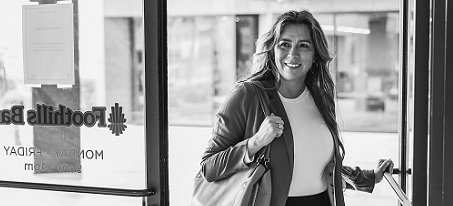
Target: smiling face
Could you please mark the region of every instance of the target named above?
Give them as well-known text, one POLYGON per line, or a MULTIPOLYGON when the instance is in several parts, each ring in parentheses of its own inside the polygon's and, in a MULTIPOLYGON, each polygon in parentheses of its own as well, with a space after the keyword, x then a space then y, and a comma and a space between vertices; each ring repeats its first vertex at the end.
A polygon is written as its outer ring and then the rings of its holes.
POLYGON ((274 48, 275 59, 274 60, 281 76, 282 81, 286 82, 291 81, 295 81, 303 83, 305 80, 305 78, 313 63, 315 51, 311 35, 310 34, 310 30, 307 25, 303 24, 290 24, 286 25, 281 34, 280 38, 274 48))

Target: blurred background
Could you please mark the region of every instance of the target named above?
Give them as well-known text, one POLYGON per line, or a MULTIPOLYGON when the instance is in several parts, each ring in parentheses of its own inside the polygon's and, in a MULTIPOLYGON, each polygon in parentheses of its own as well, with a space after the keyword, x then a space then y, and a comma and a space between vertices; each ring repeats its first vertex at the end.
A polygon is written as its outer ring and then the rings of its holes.
MULTIPOLYGON (((269 29, 278 15, 289 10, 309 9, 315 15, 327 35, 331 52, 336 57, 330 66, 337 88, 338 120, 346 150, 345 164, 369 169, 373 169, 379 158, 392 158, 398 166, 398 103, 401 99, 398 84, 400 69, 400 13, 399 0, 192 0, 168 0, 167 22, 168 44, 168 85, 170 205, 189 205, 192 189, 192 181, 199 167, 201 156, 210 137, 216 111, 235 84, 244 74, 255 48, 255 40, 269 29)), ((58 88, 64 93, 70 89, 76 90, 79 100, 73 100, 66 95, 55 101, 70 101, 78 106, 81 111, 91 110, 92 106, 103 105, 108 108, 116 102, 120 103, 126 116, 128 127, 123 136, 113 138, 108 131, 97 128, 80 128, 79 140, 75 143, 82 149, 87 148, 103 150, 105 157, 103 161, 81 160, 82 173, 57 173, 41 174, 23 170, 24 163, 36 161, 33 157, 16 157, 0 152, 0 163, 11 168, 0 172, 0 179, 78 185, 130 188, 143 188, 145 184, 144 119, 144 95, 145 85, 143 56, 144 52, 142 6, 142 0, 78 0, 76 8, 78 27, 74 32, 78 38, 76 69, 79 74, 72 88, 58 88)), ((35 85, 24 85, 23 80, 22 35, 22 5, 31 3, 24 0, 1 0, 0 8, 0 108, 4 109, 19 104, 31 109, 37 101, 33 94, 35 85)), ((110 197, 91 195, 28 191, 0 188, 0 199, 22 205, 28 205, 37 199, 52 205, 74 199, 78 200, 65 205, 93 205, 100 204, 129 205, 141 205, 141 199, 110 197), (18 198, 19 194, 28 194, 36 198, 28 201, 18 198), (7 195, 2 191, 16 192, 17 196, 7 195)), ((350 190, 345 193, 348 206, 369 205, 397 205, 397 198, 384 179, 371 195, 350 190)), ((0 125, 0 146, 32 147, 36 144, 32 126, 0 125)))

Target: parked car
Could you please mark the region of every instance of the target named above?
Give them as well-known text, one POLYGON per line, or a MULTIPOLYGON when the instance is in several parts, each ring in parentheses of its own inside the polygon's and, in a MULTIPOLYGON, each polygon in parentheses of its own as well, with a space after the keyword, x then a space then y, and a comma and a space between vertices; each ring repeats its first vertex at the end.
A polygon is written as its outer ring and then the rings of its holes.
POLYGON ((366 97, 365 98, 365 106, 367 111, 385 111, 385 95, 381 92, 374 92, 372 93, 368 93, 366 97))

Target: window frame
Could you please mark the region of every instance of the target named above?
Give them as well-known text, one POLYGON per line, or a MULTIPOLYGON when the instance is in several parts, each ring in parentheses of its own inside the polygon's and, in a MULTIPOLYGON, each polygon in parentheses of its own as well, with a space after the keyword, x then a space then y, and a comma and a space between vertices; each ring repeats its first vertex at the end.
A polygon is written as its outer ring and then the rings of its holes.
POLYGON ((453 93, 447 91, 453 88, 452 82, 453 74, 450 68, 453 66, 452 52, 453 42, 452 36, 449 32, 448 27, 453 28, 453 20, 452 15, 453 9, 452 4, 448 4, 448 0, 433 0, 429 1, 419 0, 414 0, 415 25, 414 32, 414 66, 413 70, 414 76, 414 110, 413 135, 414 143, 413 148, 414 153, 413 164, 413 206, 432 205, 447 206, 453 199, 453 177, 447 174, 453 174, 453 162, 449 160, 453 153, 450 149, 453 145, 451 138, 453 134, 453 109, 448 106, 453 104, 453 93))

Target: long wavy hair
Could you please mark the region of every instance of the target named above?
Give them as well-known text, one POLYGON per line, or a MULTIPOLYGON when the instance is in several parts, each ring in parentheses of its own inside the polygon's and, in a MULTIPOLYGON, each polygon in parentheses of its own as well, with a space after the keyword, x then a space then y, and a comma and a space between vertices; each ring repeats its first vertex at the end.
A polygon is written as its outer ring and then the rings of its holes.
POLYGON ((307 74, 305 81, 305 85, 309 90, 313 98, 316 105, 334 138, 338 141, 341 151, 341 156, 344 157, 345 152, 343 144, 339 135, 338 125, 336 120, 335 105, 335 85, 329 72, 330 64, 333 58, 329 51, 327 39, 319 23, 310 12, 306 10, 300 11, 289 11, 280 15, 270 30, 258 39, 256 52, 253 56, 253 63, 249 69, 251 74, 242 81, 273 80, 276 86, 270 89, 278 89, 281 83, 281 77, 276 65, 274 58, 274 48, 277 44, 283 31, 287 25, 294 24, 304 24, 309 27, 315 50, 314 61, 310 70, 307 74))

